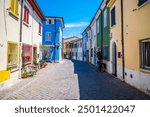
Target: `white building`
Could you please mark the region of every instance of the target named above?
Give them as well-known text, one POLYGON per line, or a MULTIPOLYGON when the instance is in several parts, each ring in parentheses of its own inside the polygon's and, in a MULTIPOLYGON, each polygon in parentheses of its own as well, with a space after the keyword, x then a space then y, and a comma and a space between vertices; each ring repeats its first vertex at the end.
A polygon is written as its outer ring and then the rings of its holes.
POLYGON ((82 50, 82 40, 80 39, 81 40, 77 41, 78 46, 77 47, 77 60, 83 61, 82 60, 83 55, 82 50))
MULTIPOLYGON (((19 65, 20 67, 19 59, 19 55, 22 49, 20 45, 22 42, 23 46, 23 54, 24 56, 28 56, 28 59, 30 59, 30 63, 33 63, 33 53, 37 52, 35 56, 39 55, 40 51, 39 50, 40 44, 42 41, 42 28, 41 30, 42 24, 42 20, 44 20, 44 17, 38 5, 35 0, 24 0, 23 6, 22 19, 24 21, 20 25, 21 17, 21 0, 0 0, 0 49, 0 55, 1 53, 0 60, 0 82, 3 82, 9 79, 13 80, 19 78, 19 65), (21 37, 20 32, 21 31, 23 35, 21 37), (20 26, 22 25, 22 32, 21 30, 20 26), (35 46, 36 50, 33 48, 35 46)), ((22 57, 20 59, 22 62, 22 57)), ((39 58, 35 59, 38 60, 38 59, 39 58)))
POLYGON ((86 57, 87 62, 90 62, 91 64, 91 48, 92 44, 91 40, 92 42, 91 35, 92 34, 89 26, 86 30, 87 34, 87 38, 86 47, 86 55, 87 59, 86 57))
POLYGON ((35 1, 36 0, 25 0, 24 3, 23 16, 23 20, 22 35, 23 53, 23 59, 26 59, 22 61, 24 65, 25 64, 32 63, 36 63, 40 60, 38 59, 42 59, 42 48, 40 48, 42 43, 42 20, 44 20, 44 17, 38 5, 35 1))
POLYGON ((96 53, 97 49, 97 43, 96 30, 96 20, 94 17, 90 25, 91 33, 91 63, 95 65, 96 65, 97 61, 97 57, 96 53))

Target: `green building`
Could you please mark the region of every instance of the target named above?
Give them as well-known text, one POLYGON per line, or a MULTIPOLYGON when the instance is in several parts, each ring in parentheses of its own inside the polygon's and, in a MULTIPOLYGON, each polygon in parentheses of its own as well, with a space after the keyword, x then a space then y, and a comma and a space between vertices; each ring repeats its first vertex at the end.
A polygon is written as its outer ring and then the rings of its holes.
POLYGON ((110 51, 110 18, 109 13, 110 11, 108 7, 106 5, 102 10, 100 14, 97 19, 96 23, 97 23, 97 46, 98 49, 101 50, 101 51, 103 55, 103 60, 109 61, 110 59, 110 53, 109 55, 110 51))

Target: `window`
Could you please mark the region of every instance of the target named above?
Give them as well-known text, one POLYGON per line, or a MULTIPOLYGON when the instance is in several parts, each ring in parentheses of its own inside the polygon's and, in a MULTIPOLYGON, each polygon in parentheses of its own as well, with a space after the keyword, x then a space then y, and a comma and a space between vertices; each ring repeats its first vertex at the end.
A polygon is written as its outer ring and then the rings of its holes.
POLYGON ((18 0, 10 0, 10 11, 13 15, 18 16, 18 0))
POLYGON ((88 33, 88 38, 91 39, 91 38, 92 34, 91 36, 92 31, 90 29, 88 33))
POLYGON ((82 47, 82 42, 80 42, 80 47, 82 47))
POLYGON ((25 5, 24 8, 24 22, 28 24, 29 24, 29 11, 27 7, 25 5))
POLYGON ((54 24, 54 19, 52 19, 51 22, 51 24, 54 24))
POLYGON ((51 57, 50 52, 50 46, 48 45, 44 45, 43 48, 43 59, 46 60, 46 59, 51 57))
POLYGON ((47 19, 46 22, 47 25, 52 24, 54 24, 54 20, 52 19, 47 19))
POLYGON ((97 33, 99 33, 99 18, 97 21, 97 33))
POLYGON ((104 14, 104 29, 107 25, 107 9, 105 9, 104 14))
POLYGON ((32 46, 27 44, 23 44, 23 62, 24 64, 31 63, 32 57, 32 46))
POLYGON ((93 57, 93 48, 91 48, 91 57, 93 57))
POLYGON ((139 0, 138 6, 140 6, 146 2, 150 0, 139 0))
POLYGON ((37 33, 41 34, 41 24, 39 22, 39 32, 37 33))
POLYGON ((46 32, 46 33, 45 37, 46 41, 51 41, 51 32, 46 32))
POLYGON ((140 47, 141 55, 141 68, 145 69, 149 69, 150 71, 150 40, 146 41, 141 41, 140 43, 141 49, 140 47))
POLYGON ((103 49, 103 54, 104 60, 108 60, 109 54, 109 47, 108 46, 104 46, 103 49))
POLYGON ((116 18, 115 14, 116 16, 115 11, 115 7, 113 7, 111 11, 111 26, 114 26, 116 23, 116 19, 115 16, 116 18))
POLYGON ((7 49, 8 53, 8 58, 7 63, 8 67, 15 65, 19 64, 18 63, 18 43, 10 42, 8 42, 8 51, 7 49))

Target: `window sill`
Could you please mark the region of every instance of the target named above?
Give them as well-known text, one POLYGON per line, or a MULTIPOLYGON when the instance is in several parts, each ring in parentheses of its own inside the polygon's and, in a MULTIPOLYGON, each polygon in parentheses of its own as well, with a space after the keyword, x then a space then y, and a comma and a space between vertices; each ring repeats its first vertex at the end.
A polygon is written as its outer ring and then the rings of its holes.
POLYGON ((24 21, 23 20, 23 24, 27 27, 30 27, 29 24, 24 21))
POLYGON ((144 69, 140 69, 140 72, 148 74, 150 74, 150 70, 144 69))
POLYGON ((111 25, 111 29, 115 27, 116 27, 116 22, 112 27, 111 25))
POLYGON ((31 64, 31 61, 28 62, 22 63, 26 66, 31 64))
POLYGON ((20 16, 15 14, 11 11, 9 11, 9 15, 13 18, 18 21, 19 17, 17 16, 20 16))
POLYGON ((11 65, 7 67, 7 70, 10 70, 11 74, 12 73, 16 71, 18 71, 18 65, 11 65))
POLYGON ((39 36, 42 36, 41 33, 38 33, 39 36))

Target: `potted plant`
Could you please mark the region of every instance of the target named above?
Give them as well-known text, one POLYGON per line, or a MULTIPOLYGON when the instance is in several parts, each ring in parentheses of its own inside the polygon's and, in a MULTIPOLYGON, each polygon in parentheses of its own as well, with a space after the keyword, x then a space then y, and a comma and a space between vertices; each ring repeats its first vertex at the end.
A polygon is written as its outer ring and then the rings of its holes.
POLYGON ((103 56, 100 50, 98 51, 97 52, 97 56, 98 60, 97 64, 98 62, 98 71, 105 71, 105 69, 103 61, 103 56))

